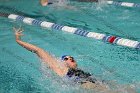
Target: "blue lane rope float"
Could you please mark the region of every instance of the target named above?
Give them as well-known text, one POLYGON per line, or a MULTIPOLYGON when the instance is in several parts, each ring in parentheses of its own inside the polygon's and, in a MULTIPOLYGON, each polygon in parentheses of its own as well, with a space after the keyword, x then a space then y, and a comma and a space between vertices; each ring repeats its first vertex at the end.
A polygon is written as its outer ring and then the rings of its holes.
POLYGON ((107 1, 107 4, 111 4, 114 5, 119 6, 132 7, 139 7, 140 9, 140 3, 131 3, 127 2, 115 1, 109 1, 111 0, 107 1))
POLYGON ((61 25, 45 21, 42 21, 35 19, 27 17, 21 16, 14 14, 9 14, 7 17, 10 19, 18 21, 22 21, 22 22, 27 24, 30 25, 35 25, 40 26, 44 28, 48 28, 58 30, 60 30, 74 34, 86 37, 93 38, 99 40, 103 40, 101 41, 108 42, 113 44, 122 45, 120 46, 125 46, 133 48, 140 49, 140 42, 136 41, 123 38, 114 36, 110 36, 103 34, 94 32, 90 32, 82 29, 72 27, 66 26, 61 25))

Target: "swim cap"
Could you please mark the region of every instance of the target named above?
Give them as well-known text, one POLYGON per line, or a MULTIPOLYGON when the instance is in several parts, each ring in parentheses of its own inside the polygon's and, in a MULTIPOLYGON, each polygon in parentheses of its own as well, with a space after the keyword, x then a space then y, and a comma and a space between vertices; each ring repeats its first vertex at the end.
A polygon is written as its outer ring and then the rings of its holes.
POLYGON ((61 61, 62 59, 64 62, 64 58, 69 55, 64 55, 61 57, 61 61))

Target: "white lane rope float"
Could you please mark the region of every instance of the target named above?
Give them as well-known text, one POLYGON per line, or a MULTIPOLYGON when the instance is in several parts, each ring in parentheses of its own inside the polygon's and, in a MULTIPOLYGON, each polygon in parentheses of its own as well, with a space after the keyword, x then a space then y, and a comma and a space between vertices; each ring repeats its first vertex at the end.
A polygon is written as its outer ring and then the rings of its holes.
POLYGON ((108 35, 94 32, 89 32, 89 31, 78 28, 77 28, 66 26, 61 25, 45 21, 41 21, 36 19, 31 18, 18 15, 14 14, 11 14, 1 13, 0 16, 7 17, 10 19, 18 21, 20 21, 29 25, 33 25, 40 26, 44 28, 48 28, 52 29, 59 30, 67 32, 78 35, 85 37, 93 38, 99 40, 103 40, 101 41, 108 42, 114 44, 120 45, 122 46, 126 46, 131 48, 140 49, 140 42, 138 41, 136 41, 132 40, 119 37, 115 36, 108 35))
POLYGON ((108 0, 107 3, 107 4, 119 6, 130 7, 135 7, 140 8, 140 3, 134 3, 126 2, 118 1, 114 1, 108 0))

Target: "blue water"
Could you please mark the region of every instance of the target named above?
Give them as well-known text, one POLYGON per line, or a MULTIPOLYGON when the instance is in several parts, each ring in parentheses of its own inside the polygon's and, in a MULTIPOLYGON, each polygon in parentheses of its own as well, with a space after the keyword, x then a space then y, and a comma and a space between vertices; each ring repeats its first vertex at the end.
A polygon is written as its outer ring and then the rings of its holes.
MULTIPOLYGON (((80 68, 84 70, 93 74, 96 78, 100 80, 105 80, 111 87, 111 83, 115 89, 122 90, 122 93, 126 91, 122 86, 130 86, 140 93, 139 89, 140 85, 140 51, 138 50, 116 45, 109 44, 102 41, 94 40, 96 39, 87 38, 71 34, 65 32, 48 29, 41 28, 36 26, 28 25, 1 17, 0 18, 0 53, 0 93, 67 93, 92 93, 92 91, 83 89, 60 78, 43 64, 37 56, 18 45, 15 41, 14 33, 12 30, 12 26, 18 27, 22 26, 24 29, 24 35, 21 40, 31 43, 40 47, 44 49, 54 56, 59 59, 63 54, 68 54, 74 56, 80 68)), ((30 15, 36 15, 36 19, 43 20, 56 23, 73 27, 82 28, 86 30, 96 32, 103 33, 109 35, 113 35, 134 40, 140 41, 140 31, 139 33, 140 25, 140 17, 139 8, 129 8, 117 6, 109 5, 100 5, 93 3, 89 3, 69 1, 65 2, 61 5, 56 3, 47 7, 40 7, 38 0, 34 1, 34 0, 10 0, 4 1, 0 1, 0 6, 11 7, 13 8, 9 9, 0 9, 2 11, 10 13, 15 13, 15 9, 23 12, 30 15)), ((138 3, 138 0, 128 0, 126 1, 138 3)))

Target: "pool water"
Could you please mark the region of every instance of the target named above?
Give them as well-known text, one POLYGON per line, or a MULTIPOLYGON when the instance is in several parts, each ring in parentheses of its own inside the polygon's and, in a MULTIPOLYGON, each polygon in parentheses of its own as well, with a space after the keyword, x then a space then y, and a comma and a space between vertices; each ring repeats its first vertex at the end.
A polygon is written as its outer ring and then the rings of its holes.
MULTIPOLYGON (((134 89, 139 93, 140 93, 140 69, 140 51, 136 49, 115 45, 114 45, 93 39, 79 36, 60 31, 50 29, 46 29, 39 27, 31 25, 27 25, 21 22, 17 22, 4 17, 0 17, 0 43, 1 41, 0 48, 0 92, 3 93, 67 93, 92 93, 92 91, 83 89, 78 86, 60 78, 54 73, 44 64, 40 60, 36 55, 28 51, 22 47, 18 45, 15 41, 14 33, 11 27, 23 27, 24 31, 24 35, 22 38, 22 40, 27 42, 38 46, 44 49, 54 56, 59 59, 62 55, 67 54, 72 55, 76 60, 80 68, 92 74, 99 80, 104 80, 109 85, 113 88, 121 90, 121 93, 127 93, 123 86, 130 86, 134 89)), ((45 7, 40 7, 38 0, 34 1, 34 0, 27 1, 29 0, 0 0, 0 7, 1 5, 0 11, 4 12, 13 13, 20 13, 16 11, 22 12, 37 19, 78 28, 81 28, 86 30, 105 34, 109 35, 113 35, 134 40, 140 41, 140 31, 139 33, 140 25, 140 17, 139 8, 129 8, 118 6, 109 5, 103 4, 100 5, 93 3, 70 1, 66 1, 62 3, 56 3, 52 5, 45 7)), ((127 2, 131 2, 140 3, 139 0, 126 0, 127 2)))

